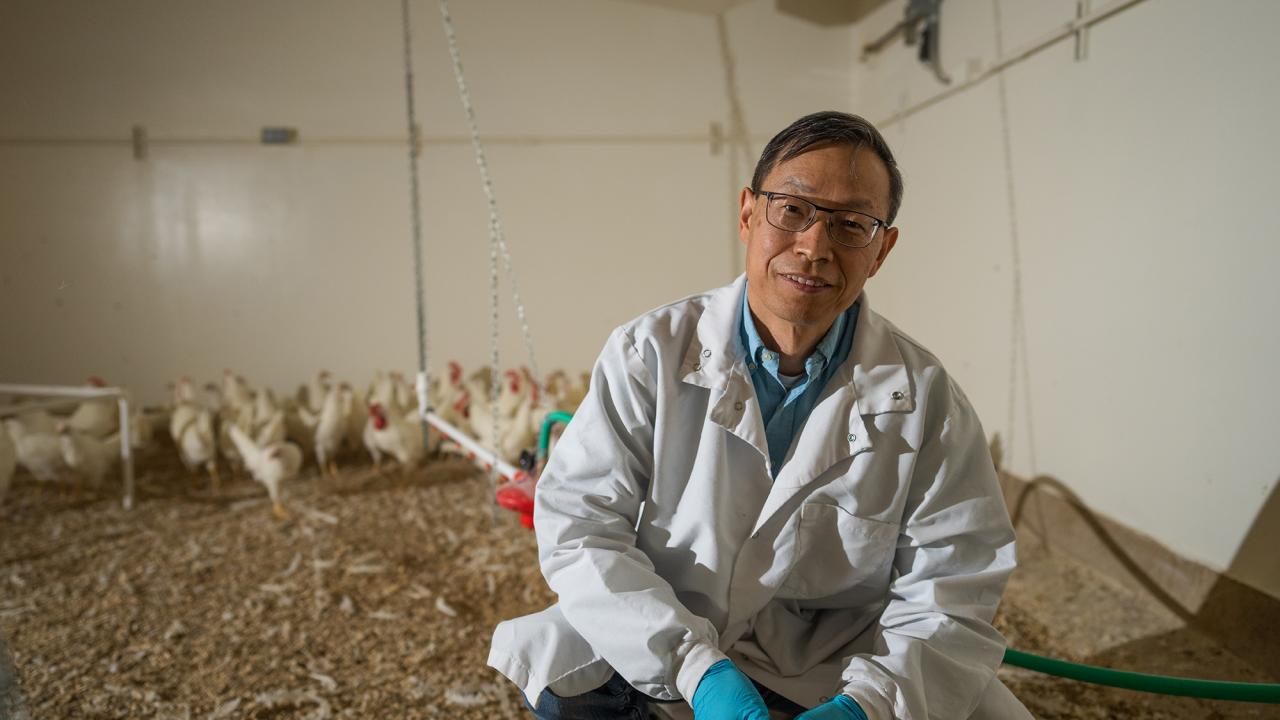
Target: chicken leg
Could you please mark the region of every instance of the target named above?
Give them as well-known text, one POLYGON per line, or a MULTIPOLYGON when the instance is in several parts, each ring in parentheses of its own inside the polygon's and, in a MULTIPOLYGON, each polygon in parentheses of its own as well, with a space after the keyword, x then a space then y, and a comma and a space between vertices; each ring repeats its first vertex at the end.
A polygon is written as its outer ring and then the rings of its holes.
POLYGON ((290 520, 292 517, 292 513, 286 509, 282 503, 278 501, 274 501, 272 509, 274 515, 279 519, 284 521, 290 520))
POLYGON ((211 460, 206 465, 206 469, 210 477, 211 485, 211 490, 213 494, 219 494, 220 492, 221 479, 215 462, 211 460))

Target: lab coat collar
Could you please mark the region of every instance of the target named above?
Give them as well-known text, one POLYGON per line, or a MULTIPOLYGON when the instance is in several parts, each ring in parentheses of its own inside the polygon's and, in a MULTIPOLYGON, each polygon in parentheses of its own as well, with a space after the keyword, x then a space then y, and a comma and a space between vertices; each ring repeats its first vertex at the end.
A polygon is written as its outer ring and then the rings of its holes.
MULTIPOLYGON (((852 348, 846 361, 829 381, 821 404, 840 386, 851 384, 858 415, 875 415, 888 412, 912 412, 915 407, 914 391, 891 324, 872 310, 864 289, 857 300, 860 305, 852 348)), ((681 368, 684 382, 706 388, 724 391, 729 408, 749 398, 754 399, 754 391, 745 364, 745 351, 736 335, 747 278, 743 273, 730 285, 711 291, 697 326, 695 338, 686 352, 681 368), (733 386, 744 384, 749 392, 745 395, 733 386)))
POLYGON ((741 305, 747 277, 743 273, 730 285, 711 291, 697 326, 695 336, 682 362, 683 382, 713 390, 713 403, 708 416, 710 420, 746 442, 760 452, 766 466, 769 462, 763 416, 746 366, 745 352, 738 335, 738 328, 741 322, 741 305))

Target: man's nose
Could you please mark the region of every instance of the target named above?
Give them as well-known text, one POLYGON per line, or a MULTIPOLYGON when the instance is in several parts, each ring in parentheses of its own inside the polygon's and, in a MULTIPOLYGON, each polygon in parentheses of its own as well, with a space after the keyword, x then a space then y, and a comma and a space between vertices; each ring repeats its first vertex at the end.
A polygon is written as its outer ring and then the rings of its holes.
POLYGON ((811 262, 818 262, 824 260, 831 260, 835 252, 830 238, 828 224, 829 219, 825 214, 819 213, 809 227, 795 235, 794 250, 805 257, 811 262))

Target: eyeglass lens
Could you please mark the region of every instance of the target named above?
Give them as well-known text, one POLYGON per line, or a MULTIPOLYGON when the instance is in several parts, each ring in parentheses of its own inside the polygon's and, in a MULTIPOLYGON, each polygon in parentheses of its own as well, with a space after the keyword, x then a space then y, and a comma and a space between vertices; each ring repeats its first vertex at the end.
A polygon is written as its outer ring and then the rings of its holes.
MULTIPOLYGON (((791 232, 802 232, 810 226, 816 217, 817 209, 814 205, 803 199, 784 195, 773 195, 768 201, 766 217, 772 225, 780 229, 791 232)), ((878 223, 870 217, 851 211, 834 211, 827 224, 830 236, 833 241, 855 248, 865 247, 873 240, 878 223)))

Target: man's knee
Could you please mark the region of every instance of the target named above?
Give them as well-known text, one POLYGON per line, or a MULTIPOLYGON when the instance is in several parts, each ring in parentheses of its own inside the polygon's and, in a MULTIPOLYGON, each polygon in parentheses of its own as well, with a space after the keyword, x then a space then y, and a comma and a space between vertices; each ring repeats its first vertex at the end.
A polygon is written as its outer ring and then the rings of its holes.
POLYGON ((625 718, 629 720, 642 720, 647 717, 647 697, 638 691, 619 675, 615 673, 609 680, 599 687, 584 693, 568 696, 558 695, 549 688, 541 691, 536 708, 528 706, 533 715, 541 720, 604 720, 612 718, 625 718))

